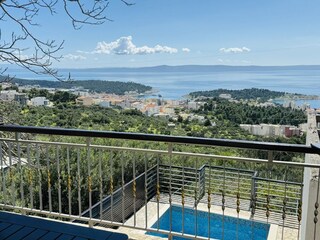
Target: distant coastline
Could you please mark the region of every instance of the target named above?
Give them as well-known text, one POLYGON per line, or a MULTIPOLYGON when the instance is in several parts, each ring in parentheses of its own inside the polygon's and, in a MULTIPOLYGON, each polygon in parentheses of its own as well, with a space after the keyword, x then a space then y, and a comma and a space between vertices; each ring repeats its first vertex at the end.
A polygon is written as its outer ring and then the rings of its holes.
MULTIPOLYGON (((147 67, 143 68, 108 68, 86 69, 60 69, 62 75, 68 75, 70 71, 72 78, 80 82, 92 79, 103 81, 132 82, 142 84, 151 88, 146 91, 153 89, 152 93, 150 97, 157 97, 160 95, 162 98, 176 100, 184 98, 189 92, 212 90, 222 88, 224 89, 237 90, 248 88, 268 89, 272 91, 277 91, 301 94, 309 97, 301 97, 300 99, 312 101, 316 101, 320 92, 320 66, 305 66, 301 65, 295 66, 227 66, 223 65, 207 66, 192 65, 182 66, 164 66, 147 67)), ((25 70, 19 71, 11 71, 13 77, 35 80, 50 80, 50 77, 46 76, 33 75, 29 72, 25 70)), ((144 97, 149 97, 144 92, 144 97)))
MULTIPOLYGON (((58 71, 66 72, 70 73, 75 72, 94 72, 123 73, 150 73, 155 72, 159 73, 164 72, 168 73, 173 72, 179 73, 184 72, 195 72, 199 73, 204 72, 229 71, 275 71, 279 70, 283 71, 288 70, 306 71, 313 70, 320 70, 320 65, 293 65, 271 66, 247 65, 242 66, 232 65, 160 65, 156 66, 136 67, 110 67, 88 68, 57 68, 58 71)), ((19 72, 23 72, 27 73, 29 71, 18 68, 9 68, 6 73, 13 74, 19 72)), ((33 75, 36 76, 40 75, 33 75)))
POLYGON ((300 101, 306 100, 304 101, 311 100, 320 100, 320 96, 316 95, 286 95, 288 96, 284 96, 273 99, 276 101, 283 101, 290 100, 295 101, 302 100, 300 101))
POLYGON ((132 72, 130 73, 137 72, 201 72, 224 71, 240 71, 238 70, 247 71, 258 71, 263 70, 261 71, 284 70, 320 70, 320 65, 295 65, 273 66, 266 66, 250 65, 246 66, 226 65, 158 65, 160 66, 137 67, 109 67, 93 68, 71 69, 73 68, 67 69, 62 69, 64 70, 73 71, 71 70, 82 71, 89 71, 102 72, 106 71, 111 72, 132 72))

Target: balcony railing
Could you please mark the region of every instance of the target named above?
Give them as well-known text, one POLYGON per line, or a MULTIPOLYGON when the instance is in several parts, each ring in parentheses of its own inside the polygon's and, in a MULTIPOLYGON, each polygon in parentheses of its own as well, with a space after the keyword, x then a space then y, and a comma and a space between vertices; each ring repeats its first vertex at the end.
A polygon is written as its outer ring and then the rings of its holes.
POLYGON ((0 207, 4 209, 54 218, 115 228, 130 235, 149 234, 156 236, 181 237, 203 239, 213 238, 218 239, 305 239, 301 232, 302 227, 302 205, 312 203, 307 207, 313 210, 312 221, 313 239, 319 239, 319 225, 318 221, 320 164, 303 162, 306 154, 318 157, 320 153, 319 146, 272 143, 219 139, 212 139, 82 130, 11 126, 2 125, 0 129, 0 159, 1 163, 0 176, 0 207), (304 202, 307 189, 304 188, 305 168, 317 173, 312 180, 318 190, 315 198, 304 202))

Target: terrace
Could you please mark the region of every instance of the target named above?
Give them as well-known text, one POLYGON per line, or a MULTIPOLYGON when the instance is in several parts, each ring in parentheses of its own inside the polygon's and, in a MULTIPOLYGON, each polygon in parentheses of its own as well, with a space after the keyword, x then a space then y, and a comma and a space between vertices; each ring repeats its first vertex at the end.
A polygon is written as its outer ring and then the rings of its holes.
POLYGON ((63 230, 65 225, 83 228, 72 233, 95 230, 89 234, 93 237, 105 233, 105 236, 97 239, 119 239, 127 235, 131 239, 158 239, 162 237, 173 239, 181 237, 195 239, 247 239, 318 239, 320 235, 320 228, 318 220, 320 163, 319 156, 320 152, 316 118, 314 113, 310 113, 308 123, 309 131, 306 145, 301 145, 217 139, 211 139, 111 132, 14 126, 2 125, 0 138, 1 182, 0 206, 3 211, 0 225, 11 226, 11 231, 0 228, 1 239, 12 239, 25 227, 31 233, 43 227, 42 221, 49 226, 46 230, 61 228, 60 238, 67 236, 71 239, 86 239, 85 235, 77 236, 63 230), (31 219, 37 219, 38 225, 31 224, 31 219), (229 154, 234 149, 242 149, 234 154, 229 154), (60 227, 52 228, 57 223, 60 227))

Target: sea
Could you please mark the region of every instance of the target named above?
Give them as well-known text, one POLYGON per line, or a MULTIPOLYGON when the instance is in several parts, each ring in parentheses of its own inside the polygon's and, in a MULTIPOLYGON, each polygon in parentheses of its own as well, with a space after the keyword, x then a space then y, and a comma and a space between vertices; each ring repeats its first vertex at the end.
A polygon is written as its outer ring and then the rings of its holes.
MULTIPOLYGON (((107 69, 60 69, 59 73, 67 77, 70 73, 72 78, 76 80, 101 80, 112 81, 135 82, 147 85, 153 87, 156 91, 156 96, 160 95, 165 99, 181 99, 191 92, 196 91, 212 90, 221 88, 228 89, 260 88, 291 93, 297 93, 309 95, 320 95, 320 69, 295 69, 239 70, 226 70, 199 72, 195 71, 191 72, 163 71, 125 71, 111 71, 107 69)), ((35 75, 25 70, 15 70, 14 75, 19 78, 49 80, 51 79, 42 75, 35 75)), ((320 100, 298 100, 295 104, 300 105, 306 103, 310 104, 312 108, 320 108, 320 100)))

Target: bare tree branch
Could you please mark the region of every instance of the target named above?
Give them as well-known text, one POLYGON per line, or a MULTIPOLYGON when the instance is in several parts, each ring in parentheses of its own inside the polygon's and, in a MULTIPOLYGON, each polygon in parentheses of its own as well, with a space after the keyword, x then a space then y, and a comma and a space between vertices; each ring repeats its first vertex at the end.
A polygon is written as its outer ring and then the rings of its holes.
POLYGON ((135 3, 129 3, 129 2, 125 0, 121 0, 121 3, 122 1, 125 5, 130 6, 135 5, 135 3))
MULTIPOLYGON (((102 24, 106 21, 113 21, 106 17, 105 13, 111 0, 23 0, 0 0, 0 22, 8 22, 13 23, 17 30, 12 31, 11 36, 7 33, 5 35, 1 32, 3 24, 0 29, 0 62, 5 63, 14 64, 24 68, 36 74, 48 74, 58 80, 65 80, 52 66, 52 61, 59 61, 62 57, 58 52, 63 49, 64 40, 58 43, 54 40, 46 40, 41 37, 36 35, 33 31, 33 27, 39 26, 36 17, 41 13, 45 11, 52 15, 62 11, 70 18, 72 25, 74 29, 79 29, 84 25, 98 25, 102 24), (30 52, 32 48, 34 52, 30 55, 26 55, 25 52, 30 52), (28 47, 23 47, 26 42, 28 42, 28 47), (30 40, 34 46, 30 47, 30 40)), ((126 0, 119 0, 127 6, 134 5, 126 0)), ((4 74, 6 68, 0 69, 0 75, 4 74)))

